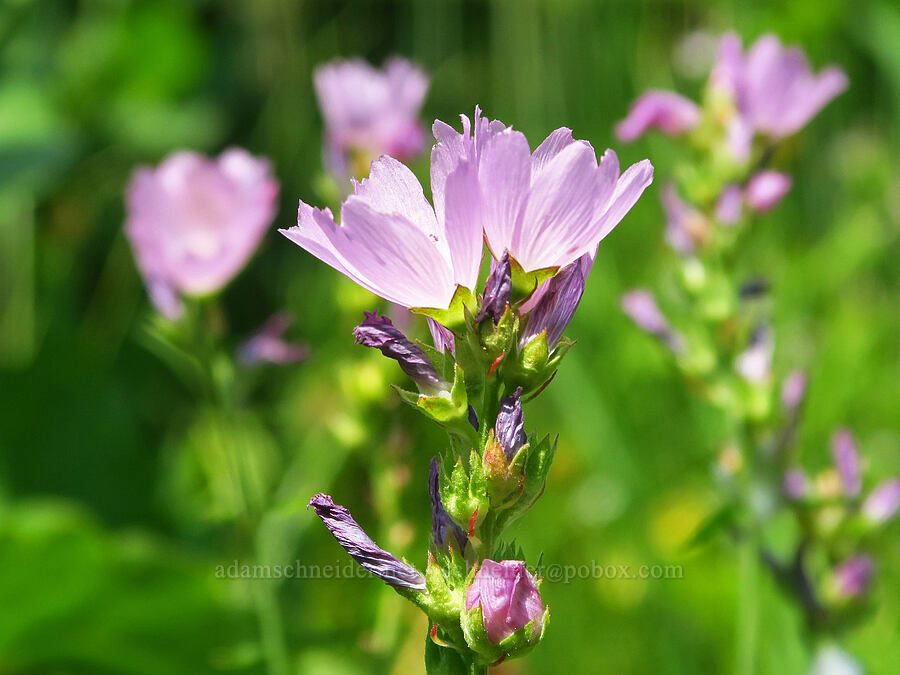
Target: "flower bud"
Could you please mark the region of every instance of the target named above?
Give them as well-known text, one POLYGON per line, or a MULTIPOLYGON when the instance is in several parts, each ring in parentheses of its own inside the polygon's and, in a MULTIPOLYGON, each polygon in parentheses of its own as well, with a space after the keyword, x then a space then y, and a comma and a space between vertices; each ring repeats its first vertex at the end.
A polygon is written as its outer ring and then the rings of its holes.
POLYGON ((806 375, 803 371, 797 370, 791 373, 785 380, 782 386, 781 395, 781 401, 783 406, 787 411, 792 412, 798 409, 802 403, 806 393, 807 381, 806 375))
POLYGON ((839 475, 842 489, 845 496, 852 498, 857 497, 861 490, 860 460, 853 437, 847 429, 836 432, 832 438, 832 448, 834 463, 839 475))
POLYGON ((770 374, 774 348, 774 342, 771 329, 767 324, 760 324, 754 330, 749 347, 737 357, 735 364, 736 371, 747 381, 754 384, 761 384, 767 381, 770 374))
POLYGON ((527 324, 520 340, 520 349, 528 344, 542 332, 546 331, 548 348, 552 350, 561 337, 573 317, 583 295, 585 284, 586 265, 583 260, 578 260, 563 269, 550 279, 534 294, 539 296, 528 314, 527 324))
POLYGON ((549 608, 544 607, 534 578, 527 570, 524 562, 513 560, 497 562, 485 558, 466 594, 465 612, 461 617, 461 622, 468 646, 490 662, 495 661, 506 656, 515 656, 534 646, 542 638, 549 614, 549 608))
POLYGON ((665 185, 662 190, 661 199, 667 222, 665 236, 668 243, 678 254, 689 255, 695 252, 697 247, 704 244, 709 238, 710 228, 708 221, 702 213, 680 197, 674 185, 670 184, 665 185))
POLYGON ((864 502, 862 508, 863 515, 870 521, 877 524, 885 523, 893 517, 900 507, 900 479, 891 479, 877 486, 864 502))
POLYGON ((792 501, 798 501, 805 498, 809 490, 808 480, 804 472, 801 469, 795 468, 787 471, 784 477, 782 486, 784 494, 792 501))
POLYGON ((507 461, 511 461, 516 454, 527 441, 527 436, 524 430, 524 415, 520 398, 522 393, 522 387, 518 387, 512 395, 502 399, 495 427, 495 436, 506 457, 507 461))
POLYGON ((662 313, 652 293, 642 289, 626 292, 621 298, 621 307, 624 313, 641 329, 665 342, 674 353, 681 353, 684 349, 683 338, 675 333, 662 313))
POLYGON ((263 363, 280 364, 291 364, 305 359, 308 353, 308 348, 303 345, 285 341, 282 336, 291 324, 291 318, 287 313, 281 312, 271 317, 261 329, 241 346, 238 351, 238 358, 243 364, 251 365, 263 363))
POLYGON ((396 328, 388 317, 365 311, 365 320, 353 330, 357 344, 379 349, 384 355, 397 361, 404 372, 414 380, 423 392, 434 393, 449 388, 441 379, 436 369, 421 347, 410 341, 400 330, 396 328))
POLYGON ((330 496, 320 493, 311 498, 307 507, 312 506, 317 514, 338 542, 356 562, 368 571, 392 586, 417 590, 425 590, 425 578, 419 571, 377 546, 373 540, 367 536, 345 507, 335 504, 330 496))
POLYGON ((833 589, 841 599, 852 599, 857 598, 865 593, 871 584, 874 572, 874 564, 869 556, 857 555, 844 562, 834 569, 832 575, 833 589))
POLYGON ((445 549, 449 547, 448 535, 452 533, 460 552, 464 554, 467 542, 467 535, 449 516, 443 506, 440 495, 440 475, 438 461, 433 457, 430 463, 429 472, 429 492, 432 508, 432 526, 433 540, 436 547, 440 549, 445 549))
POLYGON ((730 184, 723 189, 716 204, 715 211, 715 217, 721 224, 729 226, 736 224, 740 220, 742 213, 743 195, 740 186, 734 184, 730 184))
POLYGON ((745 198, 750 208, 758 212, 764 212, 772 209, 779 203, 791 188, 792 180, 790 176, 781 172, 767 170, 756 173, 750 180, 745 189, 745 198))
POLYGON ((499 262, 494 263, 490 274, 486 282, 481 308, 475 318, 478 323, 489 316, 495 324, 500 320, 509 303, 512 292, 512 276, 511 265, 508 251, 505 251, 499 262))

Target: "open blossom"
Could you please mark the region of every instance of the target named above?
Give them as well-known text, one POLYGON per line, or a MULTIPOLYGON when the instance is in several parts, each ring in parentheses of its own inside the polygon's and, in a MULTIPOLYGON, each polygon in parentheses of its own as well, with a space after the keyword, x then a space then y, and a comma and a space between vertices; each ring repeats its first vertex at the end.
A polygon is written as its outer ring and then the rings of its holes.
POLYGON ((306 346, 285 341, 282 336, 290 326, 292 319, 288 313, 280 312, 269 319, 263 327, 240 347, 238 354, 239 359, 246 364, 268 363, 277 364, 288 364, 297 362, 305 359, 309 351, 306 346))
POLYGON ((278 183, 272 178, 268 162, 254 157, 242 149, 225 150, 217 159, 209 159, 187 150, 171 154, 156 168, 143 167, 134 172, 127 191, 128 215, 125 230, 152 301, 160 313, 169 318, 178 318, 182 312, 181 296, 203 296, 216 292, 241 270, 255 250, 275 214, 278 183))
POLYGON ((722 37, 711 81, 713 89, 731 99, 737 111, 730 124, 729 134, 733 153, 739 161, 746 159, 754 133, 760 133, 777 140, 793 134, 801 128, 830 101, 847 87, 847 78, 842 70, 834 66, 825 68, 819 75, 813 73, 803 51, 795 47, 784 47, 776 36, 769 34, 761 36, 745 53, 742 49, 741 39, 733 32, 722 37))
POLYGON ((412 158, 423 150, 424 142, 424 130, 418 118, 428 87, 428 79, 423 72, 404 59, 394 58, 387 61, 383 69, 379 70, 362 60, 336 61, 317 67, 314 77, 315 90, 325 122, 325 163, 336 177, 344 178, 356 168, 367 168, 369 161, 385 153, 402 160, 412 158), (358 166, 350 166, 355 154, 358 166))
POLYGON ((616 154, 608 150, 598 166, 592 146, 583 141, 575 141, 567 128, 554 131, 532 154, 524 135, 497 122, 488 122, 476 108, 474 129, 464 117, 462 134, 437 121, 434 126, 437 143, 432 153, 431 179, 434 208, 426 201, 421 185, 409 169, 386 155, 373 162, 368 179, 354 185, 354 192, 342 205, 340 226, 329 209, 316 209, 300 201, 297 226, 281 233, 376 295, 407 308, 447 308, 459 285, 474 292, 478 279, 484 238, 498 261, 506 251, 526 271, 565 266, 596 250, 598 242, 618 224, 652 180, 652 167, 645 159, 620 175, 616 154))
POLYGON ((672 136, 679 135, 694 128, 701 120, 701 110, 694 102, 673 92, 654 90, 649 90, 640 96, 632 105, 627 117, 616 126, 616 135, 622 142, 629 142, 638 138, 651 128, 658 128, 666 134, 672 136))
POLYGON ((489 640, 496 644, 534 620, 534 634, 539 634, 543 623, 544 608, 535 580, 527 570, 524 562, 511 560, 496 562, 486 558, 482 563, 471 586, 467 590, 465 607, 467 612, 480 605, 482 610, 485 629, 489 640))
POLYGON ((425 590, 425 578, 419 571, 382 549, 364 532, 345 507, 335 504, 330 496, 320 493, 311 498, 307 508, 311 506, 338 542, 356 562, 369 572, 383 580, 390 585, 418 590, 425 590))
POLYGON ((476 109, 473 135, 467 119, 463 117, 463 132, 459 134, 445 124, 435 124, 435 134, 438 144, 432 154, 432 186, 435 190, 435 175, 466 161, 474 161, 477 166, 478 197, 486 242, 495 259, 499 260, 506 251, 527 272, 546 268, 563 267, 596 250, 597 245, 622 219, 652 181, 653 167, 647 159, 639 162, 620 175, 618 158, 612 150, 607 150, 598 165, 594 149, 588 142, 575 140, 567 127, 555 130, 532 153, 525 135, 497 122, 487 122, 476 109))

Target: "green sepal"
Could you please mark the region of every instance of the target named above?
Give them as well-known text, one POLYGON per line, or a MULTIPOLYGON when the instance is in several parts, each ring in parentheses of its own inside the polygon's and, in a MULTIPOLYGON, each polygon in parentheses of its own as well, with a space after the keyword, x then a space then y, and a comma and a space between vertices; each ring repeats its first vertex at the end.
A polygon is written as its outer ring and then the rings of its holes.
POLYGON ((469 612, 462 612, 460 616, 460 624, 468 647, 477 654, 477 659, 480 664, 491 664, 497 661, 505 655, 505 651, 498 645, 494 645, 488 638, 484 624, 483 611, 480 603, 469 612))
POLYGON ((431 396, 412 392, 393 385, 403 401, 411 405, 451 432, 475 444, 479 437, 468 418, 468 401, 463 370, 458 364, 454 364, 454 373, 453 382, 448 396, 444 395, 431 396))
POLYGON ((512 295, 511 302, 514 304, 524 302, 528 300, 541 283, 554 276, 559 270, 559 266, 544 268, 528 272, 525 272, 521 266, 514 258, 510 257, 512 288, 512 295))
POLYGON ((493 430, 490 430, 486 441, 482 458, 482 467, 485 478, 487 491, 493 509, 502 508, 511 497, 515 499, 523 485, 525 464, 529 447, 527 443, 518 451, 511 461, 507 461, 504 450, 496 440, 493 430))
POLYGON ((514 347, 519 324, 518 317, 509 304, 496 325, 490 320, 483 321, 479 329, 480 339, 487 361, 492 362, 500 355, 510 351, 514 347))
POLYGON ((449 305, 446 309, 419 307, 410 308, 410 311, 432 318, 455 333, 465 329, 465 308, 473 308, 477 306, 477 300, 470 290, 462 286, 458 285, 449 305))
POLYGON ((431 622, 447 626, 455 627, 463 607, 463 596, 465 589, 461 583, 463 579, 452 579, 457 576, 449 557, 443 555, 442 564, 439 563, 437 557, 429 553, 428 563, 425 574, 427 594, 423 604, 431 622))
POLYGON ((457 524, 467 532, 474 515, 476 524, 484 518, 488 509, 483 498, 479 499, 472 491, 472 483, 483 484, 483 474, 478 461, 472 479, 467 472, 460 457, 454 466, 446 482, 442 473, 440 484, 441 500, 446 511, 457 524), (474 478, 476 471, 480 476, 479 481, 474 478))
POLYGON ((504 527, 527 511, 540 496, 543 491, 556 450, 557 444, 557 439, 551 441, 549 434, 535 444, 532 437, 527 456, 523 458, 525 463, 523 484, 522 489, 514 505, 510 508, 502 511, 497 518, 496 531, 501 531, 504 527))
POLYGON ((542 617, 541 628, 539 632, 535 635, 535 626, 536 620, 534 619, 520 629, 503 640, 498 645, 509 658, 514 658, 523 656, 529 652, 542 640, 549 622, 550 612, 549 607, 545 607, 542 617))

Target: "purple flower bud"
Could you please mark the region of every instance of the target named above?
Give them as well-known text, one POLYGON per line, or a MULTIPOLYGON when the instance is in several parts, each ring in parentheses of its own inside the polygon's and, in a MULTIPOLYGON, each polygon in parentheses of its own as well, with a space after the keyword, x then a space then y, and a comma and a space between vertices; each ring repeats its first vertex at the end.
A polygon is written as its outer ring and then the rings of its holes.
POLYGON ((443 389, 444 385, 435 368, 421 347, 410 341, 401 331, 394 327, 390 319, 386 316, 365 311, 365 320, 353 330, 357 344, 378 349, 386 356, 398 361, 403 371, 414 380, 422 391, 433 392, 443 389))
POLYGON ((427 324, 431 334, 434 346, 439 352, 444 353, 449 350, 450 353, 455 355, 455 341, 453 333, 448 329, 430 317, 427 317, 427 324))
POLYGON ((861 481, 860 460, 854 439, 848 430, 844 429, 835 433, 832 438, 832 450, 834 462, 839 475, 843 491, 847 497, 854 498, 858 496, 861 490, 861 481))
POLYGON ((765 324, 759 324, 754 331, 749 347, 736 358, 735 368, 739 375, 749 382, 756 384, 764 383, 770 375, 774 348, 774 341, 770 327, 765 324))
POLYGON ((527 570, 524 562, 509 560, 496 562, 485 558, 466 594, 466 611, 468 612, 480 605, 483 613, 484 624, 488 638, 492 643, 497 644, 534 620, 534 634, 539 634, 543 623, 544 607, 535 580, 527 570))
POLYGON ((491 272, 487 280, 481 308, 475 318, 479 322, 489 316, 496 323, 501 318, 507 307, 512 291, 511 265, 508 251, 504 251, 503 255, 499 262, 493 263, 491 272))
POLYGON ((834 569, 833 576, 837 591, 845 598, 854 598, 858 597, 867 591, 871 583, 874 573, 874 564, 869 556, 859 555, 851 558, 834 569))
POLYGON ((356 562, 369 572, 383 580, 390 585, 418 590, 425 590, 425 578, 419 571, 380 548, 367 536, 345 507, 334 504, 331 497, 320 493, 311 498, 307 508, 312 507, 338 542, 356 562))
POLYGON ((522 391, 522 387, 518 387, 512 395, 502 399, 496 421, 495 430, 495 436, 497 441, 503 449, 507 461, 511 461, 521 448, 527 441, 527 436, 524 429, 524 415, 520 398, 522 391))
POLYGON ((715 211, 716 219, 724 225, 733 225, 738 222, 742 213, 743 197, 743 193, 739 185, 731 184, 724 188, 717 202, 715 211))
POLYGON ((623 294, 621 301, 621 308, 630 319, 640 328, 646 332, 660 339, 670 346, 673 352, 678 353, 683 350, 683 338, 674 332, 660 310, 652 293, 643 289, 637 289, 623 294))
POLYGON ((616 135, 622 142, 630 142, 642 136, 648 129, 658 128, 670 136, 676 136, 692 129, 699 123, 701 115, 700 108, 693 102, 677 94, 668 91, 650 90, 641 95, 632 105, 627 117, 616 126, 616 135))
POLYGON ((767 170, 756 173, 749 181, 745 190, 745 198, 750 208, 758 212, 764 212, 773 208, 780 202, 790 189, 792 184, 792 178, 787 174, 781 172, 767 170))
POLYGON ((285 341, 281 338, 292 322, 291 316, 285 312, 281 312, 271 317, 262 328, 239 348, 238 357, 242 363, 249 364, 269 363, 276 364, 288 364, 297 362, 306 358, 309 350, 306 346, 285 341))
POLYGON ((806 495, 808 491, 808 480, 804 472, 798 468, 794 468, 786 471, 783 481, 783 489, 784 493, 790 500, 797 501, 803 499, 806 495))
POLYGON ((781 395, 781 402, 785 409, 789 411, 795 411, 801 404, 805 396, 807 384, 807 376, 803 371, 795 370, 786 378, 782 386, 781 395))
POLYGON ((441 549, 447 548, 447 535, 452 532, 458 544, 460 552, 464 553, 468 540, 465 531, 454 522, 447 513, 442 504, 439 485, 439 468, 437 459, 433 457, 430 463, 428 488, 432 507, 432 526, 433 540, 436 546, 441 549))
POLYGON ((863 503, 862 512, 866 518, 875 523, 884 523, 891 519, 896 513, 900 507, 900 479, 890 479, 878 485, 863 503))
POLYGON ((767 280, 763 278, 757 277, 742 284, 739 289, 739 297, 743 300, 748 300, 763 296, 769 291, 769 284, 767 280))
POLYGON ((520 348, 529 343, 543 331, 546 331, 548 348, 552 349, 561 337, 573 317, 583 295, 585 284, 585 263, 581 259, 563 269, 541 286, 536 292, 541 294, 528 314, 526 326, 520 339, 520 348))

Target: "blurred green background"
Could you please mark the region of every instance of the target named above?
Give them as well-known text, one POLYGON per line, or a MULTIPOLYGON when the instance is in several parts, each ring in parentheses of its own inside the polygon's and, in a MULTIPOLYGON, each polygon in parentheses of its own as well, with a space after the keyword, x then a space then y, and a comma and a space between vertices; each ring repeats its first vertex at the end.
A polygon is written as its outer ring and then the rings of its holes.
MULTIPOLYGON (((266 562, 344 563, 348 560, 304 504, 316 490, 334 494, 380 542, 423 567, 429 529, 426 462, 445 438, 389 392, 400 371, 353 344, 351 330, 365 310, 382 305, 273 232, 223 297, 234 346, 280 307, 298 316, 294 336, 312 346, 307 363, 244 373, 240 412, 224 418, 205 408, 157 357, 146 330, 150 307, 123 233, 123 192, 132 169, 184 146, 213 154, 234 143, 271 159, 282 185, 278 227, 292 224, 298 197, 318 203, 321 125, 311 86, 312 67, 335 56, 362 56, 376 63, 395 53, 418 61, 433 78, 423 118, 451 121, 480 103, 488 114, 524 130, 533 145, 563 124, 601 149, 613 144, 625 162, 651 157, 658 181, 603 246, 569 335, 579 340, 549 391, 527 411, 528 429, 561 434, 559 452, 544 498, 515 531, 530 560, 566 564, 681 564, 685 578, 669 581, 589 579, 543 586, 554 620, 541 648, 501 672, 723 673, 732 669, 737 589, 733 550, 723 539, 686 554, 683 543, 716 504, 710 469, 724 430, 720 416, 687 393, 661 351, 619 314, 618 295, 631 285, 656 283, 667 260, 657 189, 676 159, 675 146, 656 135, 630 147, 615 143, 611 131, 637 93, 653 85, 697 97, 709 68, 702 50, 678 48, 691 32, 737 29, 747 41, 768 30, 805 47, 817 68, 832 61, 847 69, 852 85, 790 144, 786 163, 796 180, 788 199, 747 237, 741 268, 772 279, 777 336, 776 374, 801 366, 811 372, 811 394, 798 446, 807 467, 826 465, 833 428, 848 424, 858 436, 872 481, 900 472, 900 15, 895 0, 756 2, 535 0, 367 2, 266 0, 4 0, 0 16, 0 673, 263 673, 253 585, 265 584, 280 605, 297 673, 420 673, 425 621, 375 579, 236 582, 215 577, 215 567, 244 559, 233 494, 203 477, 229 443, 246 447, 266 513, 259 537, 266 562)), ((846 645, 872 673, 892 673, 900 662, 900 544, 895 523, 881 543, 873 612, 846 645)), ((763 673, 802 673, 806 664, 799 616, 766 580, 762 588, 758 663, 763 673)))

